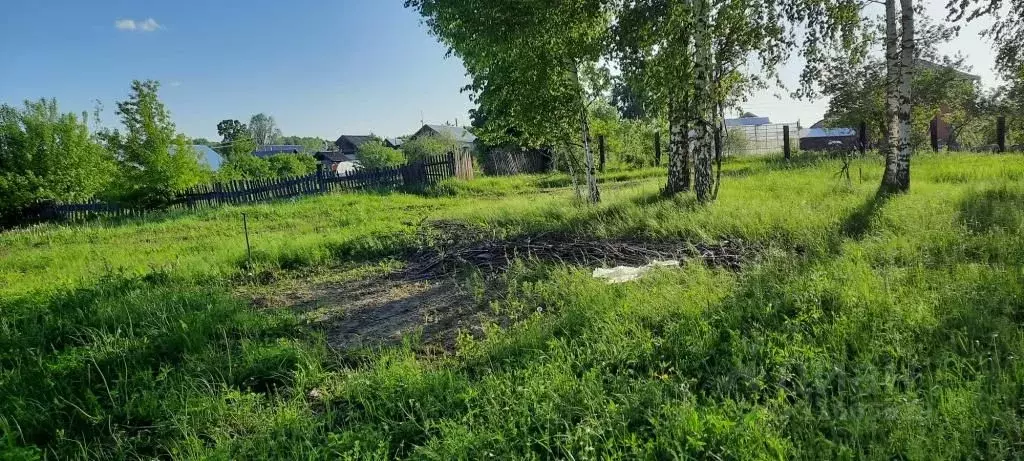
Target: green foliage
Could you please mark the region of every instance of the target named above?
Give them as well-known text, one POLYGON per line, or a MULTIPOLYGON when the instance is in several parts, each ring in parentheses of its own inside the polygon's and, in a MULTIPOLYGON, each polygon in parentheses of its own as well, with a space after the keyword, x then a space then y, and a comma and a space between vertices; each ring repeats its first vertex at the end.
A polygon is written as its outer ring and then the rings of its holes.
MULTIPOLYGON (((927 147, 929 140, 929 124, 934 117, 939 116, 955 128, 952 134, 972 135, 961 129, 982 116, 981 100, 977 85, 957 70, 955 62, 947 62, 947 67, 918 66, 911 83, 913 96, 911 143, 915 148, 927 147)), ((835 69, 823 86, 823 91, 831 97, 825 120, 829 126, 856 128, 863 122, 867 124, 869 140, 883 140, 886 126, 885 113, 885 62, 878 60, 869 60, 862 66, 852 70, 847 66, 835 69)), ((942 139, 942 143, 959 144, 961 139, 942 139)))
POLYGON ((357 153, 357 157, 362 168, 387 168, 402 165, 406 163, 407 159, 403 151, 385 146, 383 142, 379 140, 373 140, 365 143, 360 146, 357 153))
POLYGON ((265 159, 257 157, 248 153, 238 153, 230 157, 222 165, 215 178, 220 181, 281 178, 301 176, 306 176, 316 171, 318 161, 310 155, 304 154, 278 154, 265 159))
POLYGON ((276 177, 276 173, 271 164, 267 159, 262 159, 250 154, 241 154, 233 156, 223 163, 215 176, 218 181, 246 180, 253 179, 268 179, 276 177))
MULTIPOLYGON (((607 155, 607 164, 609 168, 625 167, 634 168, 642 168, 654 165, 655 160, 654 141, 654 133, 660 128, 665 132, 664 127, 660 127, 658 123, 645 120, 633 120, 622 117, 617 109, 603 100, 597 100, 590 106, 590 122, 591 134, 596 150, 599 136, 604 136, 607 155)), ((668 146, 662 146, 664 150, 668 146)))
POLYGON ((252 157, 252 155, 258 147, 256 143, 249 137, 247 133, 243 133, 240 137, 236 138, 232 141, 221 145, 218 150, 224 158, 225 160, 230 161, 235 158, 242 157, 252 157))
POLYGON ((723 152, 727 155, 746 153, 750 142, 748 136, 743 130, 737 129, 728 130, 726 129, 723 138, 723 152))
MULTIPOLYGON (((832 178, 842 163, 808 156, 787 163, 749 158, 728 160, 722 175, 730 182, 715 207, 696 207, 690 197, 662 198, 657 194, 665 175, 609 188, 602 205, 582 209, 565 203, 570 191, 548 189, 541 179, 569 181, 563 174, 483 179, 446 185, 455 197, 348 194, 162 216, 119 225, 47 226, 0 235, 0 396, 0 436, 3 455, 63 459, 180 458, 203 459, 429 458, 760 459, 1020 459, 1024 327, 1016 306, 1024 295, 1019 269, 1024 262, 1024 163, 1018 155, 917 155, 914 193, 880 201, 874 194, 883 168, 874 158, 854 160, 866 177, 849 185, 832 178), (560 235, 577 240, 616 238, 660 243, 742 241, 757 254, 738 271, 710 268, 695 260, 627 284, 607 285, 591 277, 592 268, 521 260, 497 279, 476 312, 495 313, 497 325, 460 340, 449 355, 415 347, 416 343, 354 351, 329 351, 323 339, 303 329, 322 315, 267 307, 285 286, 336 287, 338 267, 416 252, 423 219, 466 222, 494 236, 560 235), (254 278, 245 264, 238 213, 247 212, 254 245, 254 278), (260 289, 260 308, 234 294, 260 289)), ((317 308, 336 302, 328 291, 317 308)))
POLYGON ((516 2, 481 2, 457 0, 406 0, 406 6, 417 10, 424 18, 431 31, 462 60, 473 81, 467 87, 478 107, 474 112, 474 124, 479 127, 477 134, 485 144, 495 146, 510 143, 523 147, 559 146, 581 144, 580 125, 581 98, 585 89, 581 75, 596 64, 602 55, 610 18, 608 6, 603 1, 583 0, 524 0, 516 2))
POLYGON ((218 133, 222 138, 222 142, 232 142, 248 135, 248 127, 244 124, 237 120, 227 119, 218 123, 217 128, 218 133))
POLYGON ((457 142, 452 136, 443 135, 427 135, 407 140, 399 147, 404 155, 408 162, 420 161, 424 159, 457 151, 457 142))
POLYGON ((250 138, 259 146, 278 144, 282 136, 281 131, 277 126, 274 117, 262 113, 251 116, 248 126, 248 133, 250 138))
POLYGON ((81 119, 73 114, 59 112, 56 100, 43 100, 33 102, 27 101, 21 109, 6 105, 0 106, 0 198, 0 222, 37 201, 79 202, 90 199, 106 188, 115 169, 113 159, 90 135, 84 115, 81 119))
POLYGON ((312 155, 301 153, 303 154, 281 154, 272 156, 266 159, 271 169, 277 177, 285 177, 306 176, 316 171, 318 162, 312 155))
POLYGON ((123 125, 124 133, 116 130, 101 134, 108 148, 118 160, 120 173, 115 183, 114 196, 117 200, 138 206, 149 208, 162 206, 169 202, 177 193, 206 179, 210 173, 203 170, 198 160, 198 154, 190 147, 185 137, 177 134, 169 113, 158 97, 159 83, 154 81, 133 81, 130 99, 117 103, 117 112, 123 125))

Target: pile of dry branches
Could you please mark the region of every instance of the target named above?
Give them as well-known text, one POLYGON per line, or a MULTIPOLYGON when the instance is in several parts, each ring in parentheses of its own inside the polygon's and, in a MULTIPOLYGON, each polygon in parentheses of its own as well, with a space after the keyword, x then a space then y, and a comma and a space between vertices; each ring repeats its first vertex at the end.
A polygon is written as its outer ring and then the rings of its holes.
POLYGON ((516 259, 537 260, 590 267, 626 265, 637 266, 647 264, 655 260, 684 260, 699 258, 710 266, 739 270, 741 263, 754 250, 740 241, 726 240, 713 244, 681 242, 649 242, 625 240, 590 240, 562 235, 550 234, 503 239, 488 237, 487 233, 462 223, 444 221, 431 223, 421 234, 431 242, 411 257, 403 275, 410 278, 430 278, 473 267, 487 274, 502 272, 516 259))

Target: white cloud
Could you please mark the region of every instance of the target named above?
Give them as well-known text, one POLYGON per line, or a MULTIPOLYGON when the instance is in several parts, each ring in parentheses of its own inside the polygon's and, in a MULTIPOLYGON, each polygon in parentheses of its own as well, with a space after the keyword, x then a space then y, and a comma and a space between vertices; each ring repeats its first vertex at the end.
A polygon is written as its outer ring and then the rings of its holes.
POLYGON ((162 27, 154 18, 146 18, 148 19, 138 21, 131 19, 119 19, 115 21, 115 28, 119 30, 132 31, 152 32, 162 28, 162 27))
POLYGON ((120 19, 115 22, 115 27, 119 30, 135 30, 137 26, 134 20, 130 19, 120 19))
POLYGON ((170 87, 177 87, 181 86, 182 83, 179 81, 173 81, 169 83, 170 87))
POLYGON ((138 25, 140 29, 145 32, 151 32, 161 28, 161 27, 153 18, 149 18, 142 22, 138 25))

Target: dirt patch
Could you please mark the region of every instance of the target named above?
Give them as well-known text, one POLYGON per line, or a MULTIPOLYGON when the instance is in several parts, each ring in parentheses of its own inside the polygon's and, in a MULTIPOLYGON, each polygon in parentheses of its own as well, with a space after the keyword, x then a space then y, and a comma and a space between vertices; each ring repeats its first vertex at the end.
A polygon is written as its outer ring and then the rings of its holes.
POLYGON ((312 326, 325 332, 330 347, 346 350, 398 344, 411 335, 419 339, 414 343, 419 351, 443 353, 454 350, 458 335, 463 332, 479 337, 484 324, 491 321, 506 323, 488 309, 487 294, 501 290, 501 275, 515 259, 562 263, 590 268, 623 265, 641 266, 656 260, 700 260, 711 266, 736 270, 757 250, 739 241, 724 241, 714 244, 675 242, 650 242, 619 240, 581 240, 551 234, 500 240, 487 231, 459 222, 444 221, 422 224, 420 250, 408 255, 403 268, 340 271, 320 277, 296 277, 276 281, 252 294, 256 306, 264 308, 289 308, 301 314, 312 326), (467 269, 483 275, 481 285, 471 290, 459 278, 467 269))
POLYGON ((449 351, 453 349, 460 330, 479 335, 484 314, 469 293, 452 280, 434 281, 405 281, 381 278, 363 280, 332 287, 322 290, 315 309, 310 312, 309 321, 325 330, 331 347, 344 349, 400 343, 403 337, 412 334, 420 335, 421 346, 438 346, 449 351))
POLYGON ((469 290, 452 278, 425 280, 406 280, 392 276, 374 274, 355 280, 348 277, 304 283, 300 280, 293 280, 273 286, 264 287, 259 295, 253 296, 253 305, 262 308, 288 308, 301 315, 311 327, 323 331, 331 348, 344 350, 400 344, 408 336, 417 337, 416 348, 422 352, 441 353, 452 351, 461 331, 478 337, 487 318, 486 303, 477 300, 469 290))

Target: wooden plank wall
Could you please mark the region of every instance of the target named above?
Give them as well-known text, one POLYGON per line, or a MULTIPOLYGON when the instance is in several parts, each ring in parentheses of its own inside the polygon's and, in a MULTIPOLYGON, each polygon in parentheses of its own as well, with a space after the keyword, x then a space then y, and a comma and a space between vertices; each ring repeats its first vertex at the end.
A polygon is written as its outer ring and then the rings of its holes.
POLYGON ((551 166, 550 155, 542 150, 498 149, 492 149, 487 155, 483 166, 485 174, 499 176, 548 172, 551 166))

